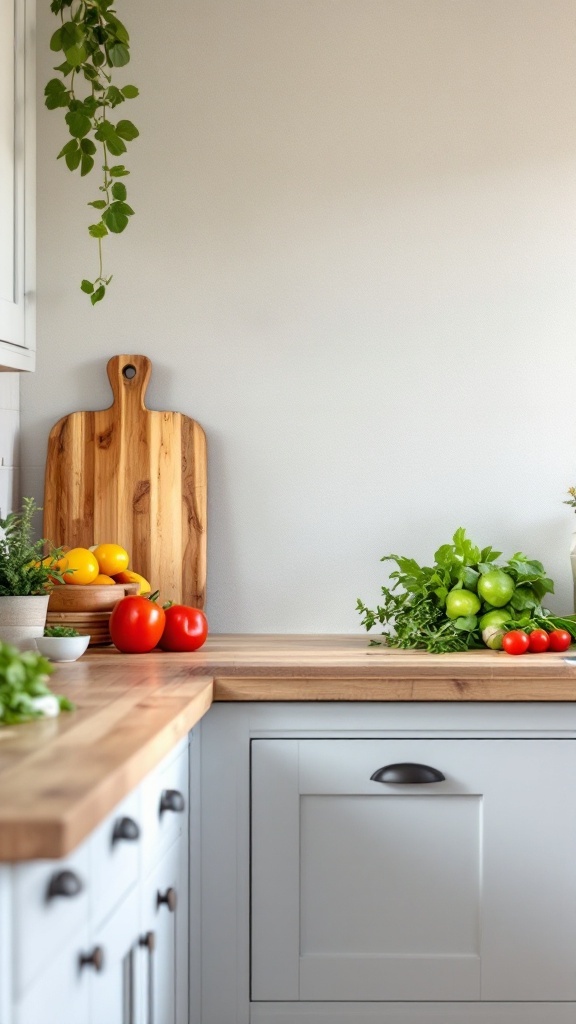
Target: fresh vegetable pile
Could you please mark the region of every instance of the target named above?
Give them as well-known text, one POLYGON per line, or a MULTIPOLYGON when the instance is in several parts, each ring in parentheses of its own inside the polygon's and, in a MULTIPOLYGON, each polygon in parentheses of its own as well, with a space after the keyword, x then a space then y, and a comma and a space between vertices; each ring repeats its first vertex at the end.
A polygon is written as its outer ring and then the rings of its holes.
POLYGON ((372 611, 358 598, 357 607, 367 631, 380 624, 387 645, 400 648, 422 649, 437 653, 451 652, 486 647, 515 654, 545 650, 565 650, 576 637, 576 620, 574 616, 558 617, 547 610, 542 603, 546 595, 554 592, 554 585, 541 563, 518 552, 505 562, 498 563, 502 553, 490 547, 478 548, 466 536, 465 529, 459 528, 454 535, 452 544, 444 544, 437 550, 431 567, 421 566, 413 559, 395 555, 384 556, 381 561, 394 561, 399 568, 390 574, 391 587, 382 586, 383 603, 372 611), (525 640, 508 636, 518 633, 524 634, 525 640))
POLYGON ((54 695, 47 685, 48 678, 53 671, 53 665, 45 658, 36 652, 28 651, 21 652, 16 648, 0 641, 0 725, 10 725, 44 717, 54 717, 62 710, 72 710, 74 706, 66 698, 54 695))

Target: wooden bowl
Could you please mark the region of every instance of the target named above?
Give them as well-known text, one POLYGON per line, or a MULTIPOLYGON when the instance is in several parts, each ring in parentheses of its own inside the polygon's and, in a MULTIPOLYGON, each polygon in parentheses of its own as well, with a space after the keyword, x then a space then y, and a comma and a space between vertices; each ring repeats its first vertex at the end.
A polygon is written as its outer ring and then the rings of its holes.
POLYGON ((82 612, 111 611, 116 603, 125 596, 137 594, 139 589, 139 583, 119 584, 109 585, 82 585, 64 584, 55 586, 50 593, 48 607, 48 612, 82 612))

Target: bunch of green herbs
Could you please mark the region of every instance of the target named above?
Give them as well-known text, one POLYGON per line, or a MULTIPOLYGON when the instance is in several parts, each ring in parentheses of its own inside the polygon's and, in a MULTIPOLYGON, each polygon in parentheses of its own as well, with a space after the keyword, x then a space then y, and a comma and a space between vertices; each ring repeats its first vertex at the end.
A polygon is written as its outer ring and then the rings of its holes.
POLYGON ((552 615, 542 604, 545 595, 554 592, 554 583, 547 575, 541 562, 526 557, 522 552, 518 552, 505 562, 498 562, 502 554, 491 547, 479 548, 466 536, 464 528, 458 528, 455 533, 451 544, 444 544, 435 552, 433 566, 420 566, 414 559, 392 554, 384 556, 380 561, 394 561, 398 568, 389 574, 390 586, 381 586, 383 601, 372 610, 359 598, 356 606, 367 632, 380 624, 385 641, 371 640, 372 644, 384 643, 391 647, 426 650, 433 653, 455 652, 485 647, 477 616, 464 616, 454 619, 447 618, 445 604, 450 589, 461 588, 476 592, 480 576, 498 567, 514 579, 515 589, 509 603, 511 614, 509 629, 521 628, 529 632, 535 628, 565 628, 576 640, 576 619, 552 615))
POLYGON ((46 539, 34 540, 33 520, 36 513, 41 511, 32 497, 23 497, 21 511, 9 513, 4 519, 0 518, 0 596, 27 596, 44 594, 55 583, 64 583, 62 573, 54 567, 54 563, 62 556, 62 549, 53 549, 48 557, 44 557, 46 539))
POLYGON ((53 671, 53 666, 46 658, 34 651, 20 651, 11 645, 0 642, 0 725, 13 725, 44 717, 45 711, 41 708, 46 697, 57 701, 60 710, 73 710, 74 706, 67 698, 54 695, 47 684, 50 675, 53 671))

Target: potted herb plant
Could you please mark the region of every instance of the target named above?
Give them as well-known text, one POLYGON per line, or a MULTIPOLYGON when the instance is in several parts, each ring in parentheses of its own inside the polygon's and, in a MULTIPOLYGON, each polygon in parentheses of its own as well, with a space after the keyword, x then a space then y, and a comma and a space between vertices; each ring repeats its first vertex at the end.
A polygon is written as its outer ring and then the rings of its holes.
POLYGON ((0 640, 20 646, 33 646, 34 637, 42 637, 45 626, 50 589, 56 583, 64 582, 57 563, 62 554, 62 549, 52 549, 47 557, 44 553, 46 540, 33 540, 33 519, 36 512, 40 511, 33 498, 24 497, 20 511, 9 513, 4 519, 0 517, 0 640))

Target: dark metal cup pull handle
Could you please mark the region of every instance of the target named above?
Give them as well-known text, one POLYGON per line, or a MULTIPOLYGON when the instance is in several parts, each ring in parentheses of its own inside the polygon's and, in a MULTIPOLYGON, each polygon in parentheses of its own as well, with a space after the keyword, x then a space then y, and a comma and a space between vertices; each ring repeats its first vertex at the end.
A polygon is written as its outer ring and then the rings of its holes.
POLYGON ((129 817, 121 817, 115 821, 112 838, 113 845, 120 840, 135 841, 140 837, 140 829, 136 821, 129 817))
POLYGON ((436 783, 445 780, 445 776, 441 771, 426 765, 414 763, 398 763, 385 766, 374 772, 371 776, 371 781, 396 784, 413 784, 436 783))
POLYGON ((81 880, 77 874, 70 870, 65 870, 56 873, 51 877, 46 894, 46 898, 48 902, 54 898, 60 896, 68 898, 74 897, 83 891, 84 886, 81 880))
POLYGON ((160 813, 167 811, 179 813, 183 812, 185 808, 185 801, 182 793, 176 790, 167 789, 162 791, 160 802, 160 813))

